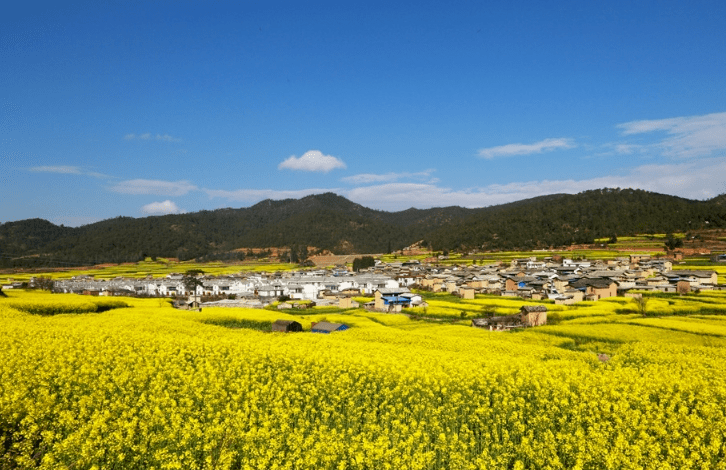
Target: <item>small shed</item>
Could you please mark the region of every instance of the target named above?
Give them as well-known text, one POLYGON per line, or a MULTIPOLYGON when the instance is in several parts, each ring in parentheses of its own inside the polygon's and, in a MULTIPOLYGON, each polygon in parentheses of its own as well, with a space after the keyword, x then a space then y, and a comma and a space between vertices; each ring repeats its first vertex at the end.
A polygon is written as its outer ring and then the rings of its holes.
MULTIPOLYGON (((199 301, 195 298, 190 298, 189 300, 179 299, 175 300, 172 304, 174 308, 186 310, 197 310, 201 311, 201 306, 199 301)), ((118 295, 115 292, 114 295, 118 295)))
POLYGON ((299 332, 303 331, 302 325, 299 322, 291 320, 286 320, 278 319, 272 324, 271 328, 273 332, 299 332))
POLYGON ((475 289, 470 287, 463 287, 459 290, 462 299, 475 299, 475 289))
POLYGON ((344 331, 350 328, 344 324, 321 321, 322 322, 313 323, 311 330, 312 332, 321 333, 330 333, 336 331, 344 331))
POLYGON ((543 305, 526 305, 521 307, 520 311, 521 321, 522 325, 526 327, 545 325, 547 322, 547 308, 543 305))

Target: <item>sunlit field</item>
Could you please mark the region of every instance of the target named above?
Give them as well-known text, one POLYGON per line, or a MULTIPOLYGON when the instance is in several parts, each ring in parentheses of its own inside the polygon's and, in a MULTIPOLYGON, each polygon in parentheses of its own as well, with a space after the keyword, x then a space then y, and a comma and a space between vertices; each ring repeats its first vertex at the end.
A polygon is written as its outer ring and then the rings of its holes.
POLYGON ((511 313, 524 304, 523 300, 486 297, 465 301, 449 296, 430 296, 426 314, 415 317, 351 310, 328 313, 322 310, 288 311, 209 308, 198 312, 174 310, 165 299, 111 299, 13 290, 0 300, 0 468, 241 469, 518 469, 725 468, 726 378, 722 372, 726 347, 726 296, 717 292, 650 298, 646 317, 637 314, 632 300, 621 298, 566 307, 547 304, 554 324, 515 332, 492 332, 469 327, 470 319, 481 312, 511 313), (305 332, 284 334, 260 331, 277 319, 294 319, 302 324, 305 332), (350 325, 349 330, 328 335, 309 332, 312 322, 324 320, 350 325))
POLYGON ((149 275, 156 278, 163 277, 171 273, 183 273, 189 270, 200 270, 207 274, 214 275, 220 275, 244 272, 258 272, 262 271, 271 272, 295 269, 297 265, 285 263, 263 263, 258 261, 247 263, 232 264, 219 262, 208 262, 204 263, 168 261, 160 258, 156 262, 150 259, 136 263, 127 263, 115 265, 103 265, 91 268, 78 269, 74 268, 58 269, 43 273, 31 272, 15 272, 11 274, 0 274, 0 280, 12 279, 19 282, 28 281, 31 277, 41 275, 50 277, 54 279, 65 279, 82 275, 91 275, 98 279, 110 279, 121 276, 126 277, 140 278, 149 275))

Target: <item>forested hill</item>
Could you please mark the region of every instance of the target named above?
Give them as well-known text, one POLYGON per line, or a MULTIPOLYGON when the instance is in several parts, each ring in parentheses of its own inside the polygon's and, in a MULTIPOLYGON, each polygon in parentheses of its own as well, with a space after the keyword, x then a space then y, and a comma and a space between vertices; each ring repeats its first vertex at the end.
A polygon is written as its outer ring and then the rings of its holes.
POLYGON ((592 243, 595 238, 651 233, 685 232, 705 228, 721 228, 726 226, 726 198, 722 195, 707 201, 698 201, 639 190, 623 189, 603 189, 583 192, 575 195, 562 194, 537 198, 483 209, 462 221, 450 225, 444 230, 436 230, 428 237, 436 245, 453 246, 488 246, 500 249, 539 248, 586 243, 592 243))
POLYGON ((278 201, 266 200, 248 208, 219 210, 141 218, 120 217, 76 228, 60 227, 39 218, 0 224, 0 263, 4 266, 62 265, 136 261, 147 256, 218 259, 239 258, 238 248, 288 247, 296 251, 308 246, 340 253, 365 253, 395 250, 421 240, 434 249, 524 249, 592 242, 595 238, 644 233, 664 233, 726 226, 726 199, 723 195, 708 201, 696 201, 639 190, 602 189, 573 195, 559 194, 539 197, 508 204, 477 209, 454 207, 388 212, 369 209, 332 193, 278 201))

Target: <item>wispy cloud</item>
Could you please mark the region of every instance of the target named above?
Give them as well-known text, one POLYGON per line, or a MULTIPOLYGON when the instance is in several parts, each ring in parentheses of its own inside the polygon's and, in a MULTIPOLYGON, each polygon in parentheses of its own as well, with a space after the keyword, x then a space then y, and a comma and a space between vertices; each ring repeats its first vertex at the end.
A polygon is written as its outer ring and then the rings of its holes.
POLYGON ((425 171, 412 173, 408 172, 392 172, 384 174, 360 174, 342 178, 341 181, 352 184, 357 184, 385 183, 398 181, 403 179, 424 180, 428 180, 432 183, 431 174, 434 170, 427 170, 425 171))
POLYGON ((615 153, 622 155, 630 155, 642 149, 642 145, 630 144, 617 144, 613 146, 615 153))
POLYGON ((140 195, 154 195, 181 196, 198 189, 195 185, 186 180, 172 182, 172 181, 137 179, 120 182, 109 188, 111 191, 123 194, 140 195))
POLYGON ((543 153, 561 149, 570 149, 576 147, 573 139, 567 138, 552 138, 529 144, 518 143, 486 148, 479 150, 478 156, 485 159, 491 159, 499 157, 508 157, 543 153))
POLYGON ((582 191, 607 187, 636 188, 694 199, 707 199, 726 192, 726 186, 721 175, 726 174, 726 160, 718 158, 674 164, 656 164, 639 166, 621 175, 613 175, 587 179, 546 180, 489 185, 481 188, 454 189, 433 184, 419 183, 393 183, 360 187, 341 193, 339 193, 364 206, 387 210, 402 210, 410 207, 425 208, 455 205, 467 207, 482 207, 517 201, 543 195, 562 193, 574 194, 582 191))
POLYGON ((329 192, 334 192, 339 193, 339 189, 308 188, 310 189, 291 190, 255 189, 224 190, 202 189, 210 198, 222 198, 236 202, 257 202, 266 199, 278 200, 292 198, 299 198, 314 194, 319 194, 329 192))
POLYGON ((278 169, 286 169, 303 171, 322 172, 326 173, 334 169, 345 169, 346 165, 342 160, 330 155, 323 155, 319 150, 310 150, 298 158, 293 155, 282 162, 278 165, 278 169))
POLYGON ((186 212, 185 210, 181 209, 173 202, 169 200, 166 200, 161 202, 155 202, 145 205, 141 208, 141 212, 148 215, 160 215, 182 213, 186 212))
POLYGON ((81 167, 75 166, 69 166, 61 165, 59 166, 38 166, 29 168, 29 171, 34 172, 40 172, 62 174, 82 175, 95 177, 98 178, 108 178, 110 176, 99 173, 91 171, 81 167))
POLYGON ((143 140, 147 141, 150 140, 154 140, 168 142, 181 142, 182 139, 172 136, 168 134, 160 134, 152 135, 151 133, 147 133, 139 134, 129 133, 124 136, 125 140, 143 140))
POLYGON ((76 166, 37 166, 35 167, 31 167, 29 170, 33 172, 43 172, 65 174, 82 174, 81 168, 76 166))
MULTIPOLYGON (((572 194, 587 190, 609 187, 636 188, 694 199, 707 199, 726 192, 726 186, 722 175, 726 174, 726 159, 718 158, 682 161, 678 163, 641 165, 621 173, 586 179, 540 180, 466 188, 454 188, 441 185, 435 180, 416 182, 400 182, 395 179, 405 176, 428 177, 433 170, 417 173, 394 173, 390 175, 381 175, 348 177, 348 181, 359 185, 351 189, 335 188, 313 188, 284 190, 270 189, 249 189, 227 190, 200 188, 187 181, 132 180, 119 183, 111 189, 125 194, 161 194, 179 197, 191 191, 202 191, 212 199, 218 198, 237 203, 252 204, 264 199, 280 200, 330 192, 337 193, 365 206, 385 210, 402 210, 411 207, 421 208, 440 207, 455 205, 466 207, 483 207, 517 201, 543 195, 562 193, 572 194)), ((169 200, 146 205, 141 210, 146 214, 162 214, 184 212, 176 204, 169 200)))
POLYGON ((696 116, 680 117, 656 120, 642 120, 628 122, 615 126, 622 130, 623 136, 629 136, 654 132, 664 132, 669 136, 659 142, 651 145, 654 150, 667 157, 686 158, 709 156, 716 152, 726 152, 726 112, 696 116))

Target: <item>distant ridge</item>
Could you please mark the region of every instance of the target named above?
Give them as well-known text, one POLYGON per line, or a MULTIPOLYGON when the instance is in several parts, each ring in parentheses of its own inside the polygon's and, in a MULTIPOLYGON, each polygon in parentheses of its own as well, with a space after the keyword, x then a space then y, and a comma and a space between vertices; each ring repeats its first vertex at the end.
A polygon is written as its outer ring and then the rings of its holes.
POLYGON ((302 254, 308 246, 338 254, 376 253, 399 249, 417 242, 433 249, 530 249, 592 242, 595 238, 645 233, 682 232, 707 228, 726 227, 726 194, 706 201, 698 201, 634 189, 600 189, 575 194, 555 194, 479 209, 452 207, 385 212, 368 208, 332 193, 307 196, 300 199, 265 200, 247 208, 232 208, 141 218, 119 217, 75 228, 58 226, 39 218, 0 224, 0 267, 21 266, 80 265, 109 262, 134 262, 148 256, 171 257, 182 259, 236 259, 245 254, 235 250, 241 247, 265 248, 282 247, 302 254))

